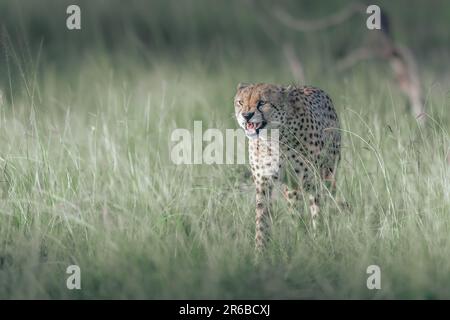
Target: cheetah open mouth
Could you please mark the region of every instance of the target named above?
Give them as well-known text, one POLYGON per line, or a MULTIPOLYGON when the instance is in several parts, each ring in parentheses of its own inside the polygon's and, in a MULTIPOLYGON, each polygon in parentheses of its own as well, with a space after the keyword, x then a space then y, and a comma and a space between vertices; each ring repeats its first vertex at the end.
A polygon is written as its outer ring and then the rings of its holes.
POLYGON ((267 122, 263 121, 259 122, 247 122, 245 128, 246 133, 249 137, 250 136, 258 135, 260 130, 264 128, 266 126, 267 122))

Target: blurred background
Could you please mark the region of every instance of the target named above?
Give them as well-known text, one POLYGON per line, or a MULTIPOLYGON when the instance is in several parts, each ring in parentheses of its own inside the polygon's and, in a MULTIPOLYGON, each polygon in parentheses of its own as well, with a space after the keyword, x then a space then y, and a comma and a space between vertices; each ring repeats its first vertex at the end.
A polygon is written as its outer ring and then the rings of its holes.
MULTIPOLYGON (((247 0, 239 1, 208 1, 204 0, 168 1, 128 1, 126 5, 119 1, 50 1, 1 1, 0 16, 2 28, 2 42, 0 83, 5 97, 10 99, 12 94, 23 89, 25 76, 37 81, 51 70, 73 76, 66 79, 68 85, 76 86, 74 77, 81 74, 84 66, 109 64, 120 72, 133 73, 133 67, 155 73, 164 64, 182 72, 196 66, 211 74, 222 73, 232 65, 238 69, 230 75, 230 81, 275 81, 322 84, 324 78, 348 79, 348 72, 362 64, 366 71, 371 65, 380 68, 396 82, 385 53, 374 57, 365 57, 384 46, 381 41, 374 39, 379 31, 370 31, 365 27, 368 16, 364 11, 368 4, 363 1, 297 1, 285 0, 276 2, 247 0), (351 12, 341 21, 323 28, 295 28, 296 19, 312 23, 330 17, 342 11, 351 12), (66 29, 66 9, 72 3, 81 7, 82 30, 74 31, 66 29), (360 6, 359 11, 350 9, 356 4, 360 6)), ((417 81, 422 90, 415 99, 424 105, 427 88, 437 81, 448 81, 449 35, 450 4, 442 0, 432 0, 424 4, 421 0, 408 1, 398 0, 377 2, 388 19, 381 33, 386 32, 393 45, 406 47, 412 57, 417 81)), ((404 77, 401 70, 396 79, 404 77)), ((406 96, 412 94, 406 90, 406 96)))
MULTIPOLYGON (((305 63, 305 68, 321 68, 321 72, 332 72, 335 59, 340 58, 347 52, 360 46, 364 38, 369 36, 370 32, 364 25, 369 14, 355 14, 349 19, 330 28, 304 32, 294 30, 281 23, 274 13, 278 9, 282 9, 296 19, 312 20, 326 17, 347 7, 356 1, 300 1, 284 0, 275 2, 247 0, 241 1, 224 1, 188 0, 184 1, 132 0, 125 5, 122 1, 53 1, 49 0, 2 1, 0 5, 3 50, 2 55, 3 67, 10 45, 19 53, 19 58, 31 63, 39 57, 40 67, 52 67, 60 69, 75 68, 73 64, 81 63, 100 51, 112 56, 117 54, 128 59, 143 61, 149 67, 161 56, 175 64, 180 64, 193 56, 211 69, 220 68, 220 62, 227 59, 238 62, 244 67, 250 63, 250 69, 257 61, 282 68, 285 63, 282 48, 286 43, 291 44, 305 63), (65 27, 66 9, 71 4, 79 4, 82 14, 82 31, 70 31, 65 27), (312 57, 321 62, 309 67, 312 57)), ((442 67, 448 59, 450 4, 445 0, 432 0, 425 3, 419 0, 408 1, 399 0, 395 1, 378 1, 377 3, 390 19, 390 32, 396 41, 410 48, 422 64, 440 74, 446 71, 442 67)), ((1 77, 6 78, 7 73, 2 72, 1 77)), ((11 70, 10 74, 14 75, 16 70, 11 70)))
MULTIPOLYGON (((344 8, 355 1, 295 1, 291 0, 277 1, 216 1, 212 2, 204 0, 168 1, 152 1, 130 0, 126 5, 117 0, 107 1, 53 1, 49 0, 35 1, 2 1, 0 5, 2 26, 19 45, 28 46, 31 51, 35 53, 43 41, 45 57, 56 62, 70 58, 79 59, 93 50, 103 49, 111 53, 118 51, 133 52, 143 50, 139 55, 146 56, 155 51, 169 53, 182 57, 194 50, 202 51, 205 56, 219 54, 227 56, 244 55, 276 56, 279 52, 277 46, 287 41, 294 41, 303 54, 317 53, 317 48, 321 49, 322 54, 337 55, 342 48, 356 46, 368 32, 365 26, 366 15, 355 16, 349 21, 329 30, 307 33, 295 32, 284 26, 273 16, 274 8, 282 8, 296 18, 309 20, 321 18, 344 8), (66 8, 73 3, 79 5, 82 12, 82 32, 71 32, 65 28, 66 8)), ((437 53, 447 51, 448 47, 448 33, 449 5, 447 1, 431 0, 425 4, 419 0, 409 1, 400 0, 396 1, 376 1, 379 6, 390 15, 392 25, 391 30, 395 38, 407 45, 422 58, 426 59, 437 53)))

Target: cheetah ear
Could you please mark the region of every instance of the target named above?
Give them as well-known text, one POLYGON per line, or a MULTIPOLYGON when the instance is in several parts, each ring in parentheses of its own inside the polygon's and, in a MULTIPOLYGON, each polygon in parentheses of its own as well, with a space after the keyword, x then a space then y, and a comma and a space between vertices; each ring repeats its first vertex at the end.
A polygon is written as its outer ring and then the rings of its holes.
POLYGON ((237 91, 239 91, 251 85, 248 83, 239 83, 237 87, 237 91))

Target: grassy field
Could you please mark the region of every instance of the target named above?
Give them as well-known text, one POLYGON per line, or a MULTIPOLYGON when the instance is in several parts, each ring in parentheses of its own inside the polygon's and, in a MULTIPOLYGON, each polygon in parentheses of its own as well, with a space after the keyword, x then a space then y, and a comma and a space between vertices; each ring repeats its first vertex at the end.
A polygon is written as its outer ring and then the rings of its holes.
MULTIPOLYGON (((91 298, 327 298, 426 298, 450 298, 450 92, 449 43, 444 40, 448 25, 449 3, 438 2, 406 11, 404 2, 385 2, 393 15, 394 33, 401 42, 410 46, 417 56, 426 98, 428 123, 421 128, 407 110, 405 98, 398 92, 387 65, 382 61, 365 62, 342 74, 333 67, 339 47, 355 46, 366 31, 363 21, 355 19, 333 30, 311 34, 295 33, 272 21, 268 32, 264 11, 255 10, 253 2, 223 1, 207 7, 208 1, 133 1, 125 9, 115 1, 78 2, 82 9, 82 31, 65 30, 65 2, 45 1, 39 3, 4 1, 0 6, 3 17, 0 86, 0 298, 86 299, 91 298), (316 237, 312 237, 309 215, 290 210, 281 198, 273 205, 273 239, 264 258, 257 263, 254 258, 254 194, 246 165, 173 165, 170 160, 170 133, 177 128, 193 128, 194 120, 203 120, 203 128, 238 128, 233 115, 232 97, 238 81, 292 83, 292 76, 279 46, 285 41, 293 41, 303 60, 308 83, 325 89, 334 100, 343 128, 342 159, 338 175, 338 198, 345 200, 351 207, 338 210, 330 200, 324 204, 316 237), (81 267, 81 290, 66 289, 66 267, 75 264, 81 267), (374 264, 381 267, 381 290, 366 289, 367 267, 374 264)), ((330 6, 284 1, 287 7, 297 8, 298 15, 321 16, 342 6, 338 3, 330 6)))

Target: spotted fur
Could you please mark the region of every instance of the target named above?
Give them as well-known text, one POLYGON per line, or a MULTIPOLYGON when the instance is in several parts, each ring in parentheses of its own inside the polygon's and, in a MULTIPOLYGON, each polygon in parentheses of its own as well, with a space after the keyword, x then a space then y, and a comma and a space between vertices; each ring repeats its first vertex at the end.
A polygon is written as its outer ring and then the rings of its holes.
POLYGON ((261 83, 259 84, 239 84, 234 100, 235 112, 238 123, 244 130, 249 138, 249 157, 252 174, 256 189, 256 247, 259 251, 264 248, 270 236, 270 200, 274 184, 277 180, 288 179, 295 180, 298 186, 292 189, 284 185, 284 195, 290 202, 294 202, 308 193, 309 204, 313 228, 316 229, 316 218, 319 213, 319 192, 321 188, 322 182, 328 182, 331 189, 335 187, 335 175, 340 156, 340 140, 339 121, 330 97, 320 89, 308 86, 299 87, 293 86, 281 86, 261 83), (273 138, 274 129, 278 129, 278 139, 273 138))

